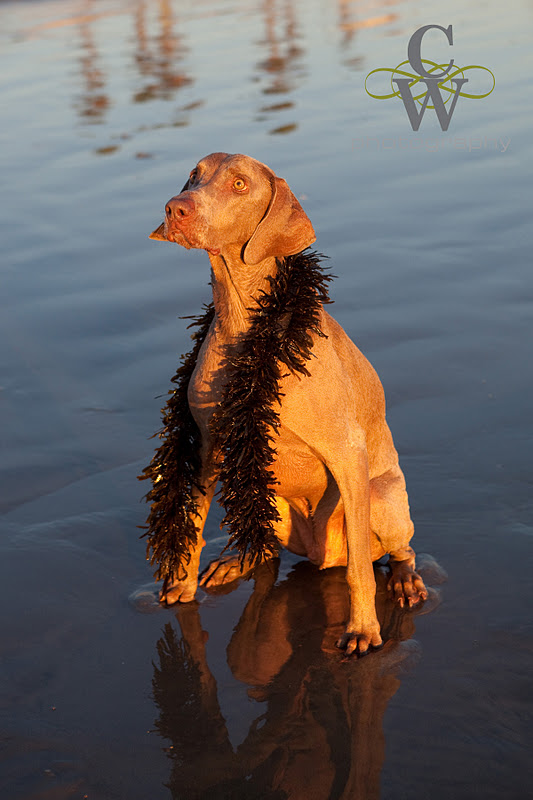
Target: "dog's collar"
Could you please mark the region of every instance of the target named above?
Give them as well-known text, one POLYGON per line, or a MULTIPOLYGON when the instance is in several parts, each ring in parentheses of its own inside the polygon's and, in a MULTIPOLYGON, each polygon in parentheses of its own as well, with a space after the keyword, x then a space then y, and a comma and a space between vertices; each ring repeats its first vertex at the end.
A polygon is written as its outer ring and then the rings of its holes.
MULTIPOLYGON (((211 432, 221 456, 220 499, 226 513, 224 520, 229 529, 228 546, 239 550, 243 561, 246 555, 254 565, 276 553, 277 545, 274 527, 279 518, 275 500, 275 477, 270 468, 274 460, 273 435, 279 427, 279 383, 284 368, 307 377, 306 361, 312 356, 313 336, 325 336, 320 328, 320 308, 329 301, 327 286, 332 276, 325 273, 320 263, 322 256, 313 251, 307 250, 277 261, 277 274, 270 278, 270 292, 262 292, 252 313, 251 324, 236 355, 228 356, 228 377, 221 402, 212 419, 211 432)), ((200 434, 189 409, 187 390, 203 342, 214 318, 214 309, 212 303, 189 326, 198 328, 192 335, 194 345, 171 381, 177 386, 171 390, 163 413, 163 429, 158 433, 162 443, 139 478, 152 480, 152 487, 145 497, 152 507, 146 524, 147 556, 151 564, 157 564, 156 579, 164 579, 163 594, 171 581, 185 579, 190 549, 198 541, 194 518, 198 510, 192 493, 195 487, 200 490, 200 434)))

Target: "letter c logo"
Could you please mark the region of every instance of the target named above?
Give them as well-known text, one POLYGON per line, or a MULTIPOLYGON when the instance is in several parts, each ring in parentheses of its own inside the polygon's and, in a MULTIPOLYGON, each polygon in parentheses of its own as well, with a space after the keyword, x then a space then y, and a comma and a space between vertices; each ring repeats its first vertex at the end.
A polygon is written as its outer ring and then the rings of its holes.
POLYGON ((446 70, 439 74, 427 72, 422 63, 421 52, 421 45, 424 34, 431 29, 438 29, 444 32, 451 46, 453 43, 452 24, 445 28, 439 25, 426 25, 417 30, 410 39, 408 45, 408 60, 414 70, 423 78, 436 78, 441 79, 450 71, 454 63, 453 58, 450 62, 446 70))

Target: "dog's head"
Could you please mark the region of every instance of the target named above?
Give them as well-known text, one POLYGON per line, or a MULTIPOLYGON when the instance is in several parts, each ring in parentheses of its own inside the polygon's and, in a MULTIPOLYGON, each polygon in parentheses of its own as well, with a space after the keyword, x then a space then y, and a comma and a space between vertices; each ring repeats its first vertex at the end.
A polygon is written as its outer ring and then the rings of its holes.
POLYGON ((248 265, 258 264, 268 257, 285 257, 300 252, 314 242, 316 237, 310 221, 286 182, 264 164, 247 156, 238 154, 214 153, 202 159, 192 171, 182 191, 166 203, 165 221, 151 234, 150 238, 178 243, 187 248, 205 249, 213 255, 223 255, 226 251, 239 249, 241 260, 248 265))

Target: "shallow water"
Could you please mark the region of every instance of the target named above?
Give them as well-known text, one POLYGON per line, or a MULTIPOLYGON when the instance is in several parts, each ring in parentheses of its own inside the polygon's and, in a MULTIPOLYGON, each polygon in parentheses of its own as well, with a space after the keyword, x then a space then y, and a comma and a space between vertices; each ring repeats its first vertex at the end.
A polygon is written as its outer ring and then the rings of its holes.
MULTIPOLYGON (((524 798, 533 775, 529 753, 531 737, 533 629, 530 616, 532 555, 531 490, 531 206, 530 5, 437 3, 428 12, 414 2, 136 2, 30 2, 0 2, 1 96, 0 159, 3 181, 0 347, 2 659, 2 797, 11 798, 284 798, 524 798), (375 365, 386 388, 389 418, 408 483, 417 551, 429 553, 449 575, 446 584, 428 557, 426 566, 432 597, 425 614, 398 613, 388 605, 381 585, 377 606, 389 641, 382 651, 358 662, 341 660, 331 647, 347 607, 342 570, 323 573, 284 555, 277 576, 268 571, 226 595, 198 594, 198 602, 177 610, 158 608, 138 529, 147 515, 136 476, 151 458, 161 405, 180 354, 190 347, 183 315, 196 313, 208 298, 206 254, 150 242, 147 237, 198 158, 212 151, 246 152, 274 167, 300 197, 335 272, 333 313, 375 365), (407 57, 407 41, 416 28, 432 23, 454 26, 453 49, 434 31, 425 40, 435 58, 489 67, 496 77, 496 90, 484 100, 460 99, 446 133, 428 111, 416 135, 399 100, 375 101, 363 89, 370 70, 395 66, 407 57)), ((205 562, 222 548, 219 508, 208 520, 205 562)))

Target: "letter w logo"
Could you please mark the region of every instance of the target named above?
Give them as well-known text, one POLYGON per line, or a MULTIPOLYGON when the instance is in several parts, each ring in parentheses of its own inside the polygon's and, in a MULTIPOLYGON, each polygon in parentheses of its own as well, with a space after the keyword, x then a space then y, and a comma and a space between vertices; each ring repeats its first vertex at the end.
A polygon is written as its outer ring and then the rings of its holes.
POLYGON ((427 92, 419 111, 418 111, 410 88, 411 78, 393 78, 393 82, 398 85, 399 92, 407 112, 413 131, 418 131, 430 97, 433 103, 442 131, 447 131, 462 87, 469 80, 464 78, 450 78, 451 82, 455 84, 456 88, 449 111, 447 110, 438 85, 444 76, 440 75, 438 77, 428 76, 419 78, 427 85, 427 92))

